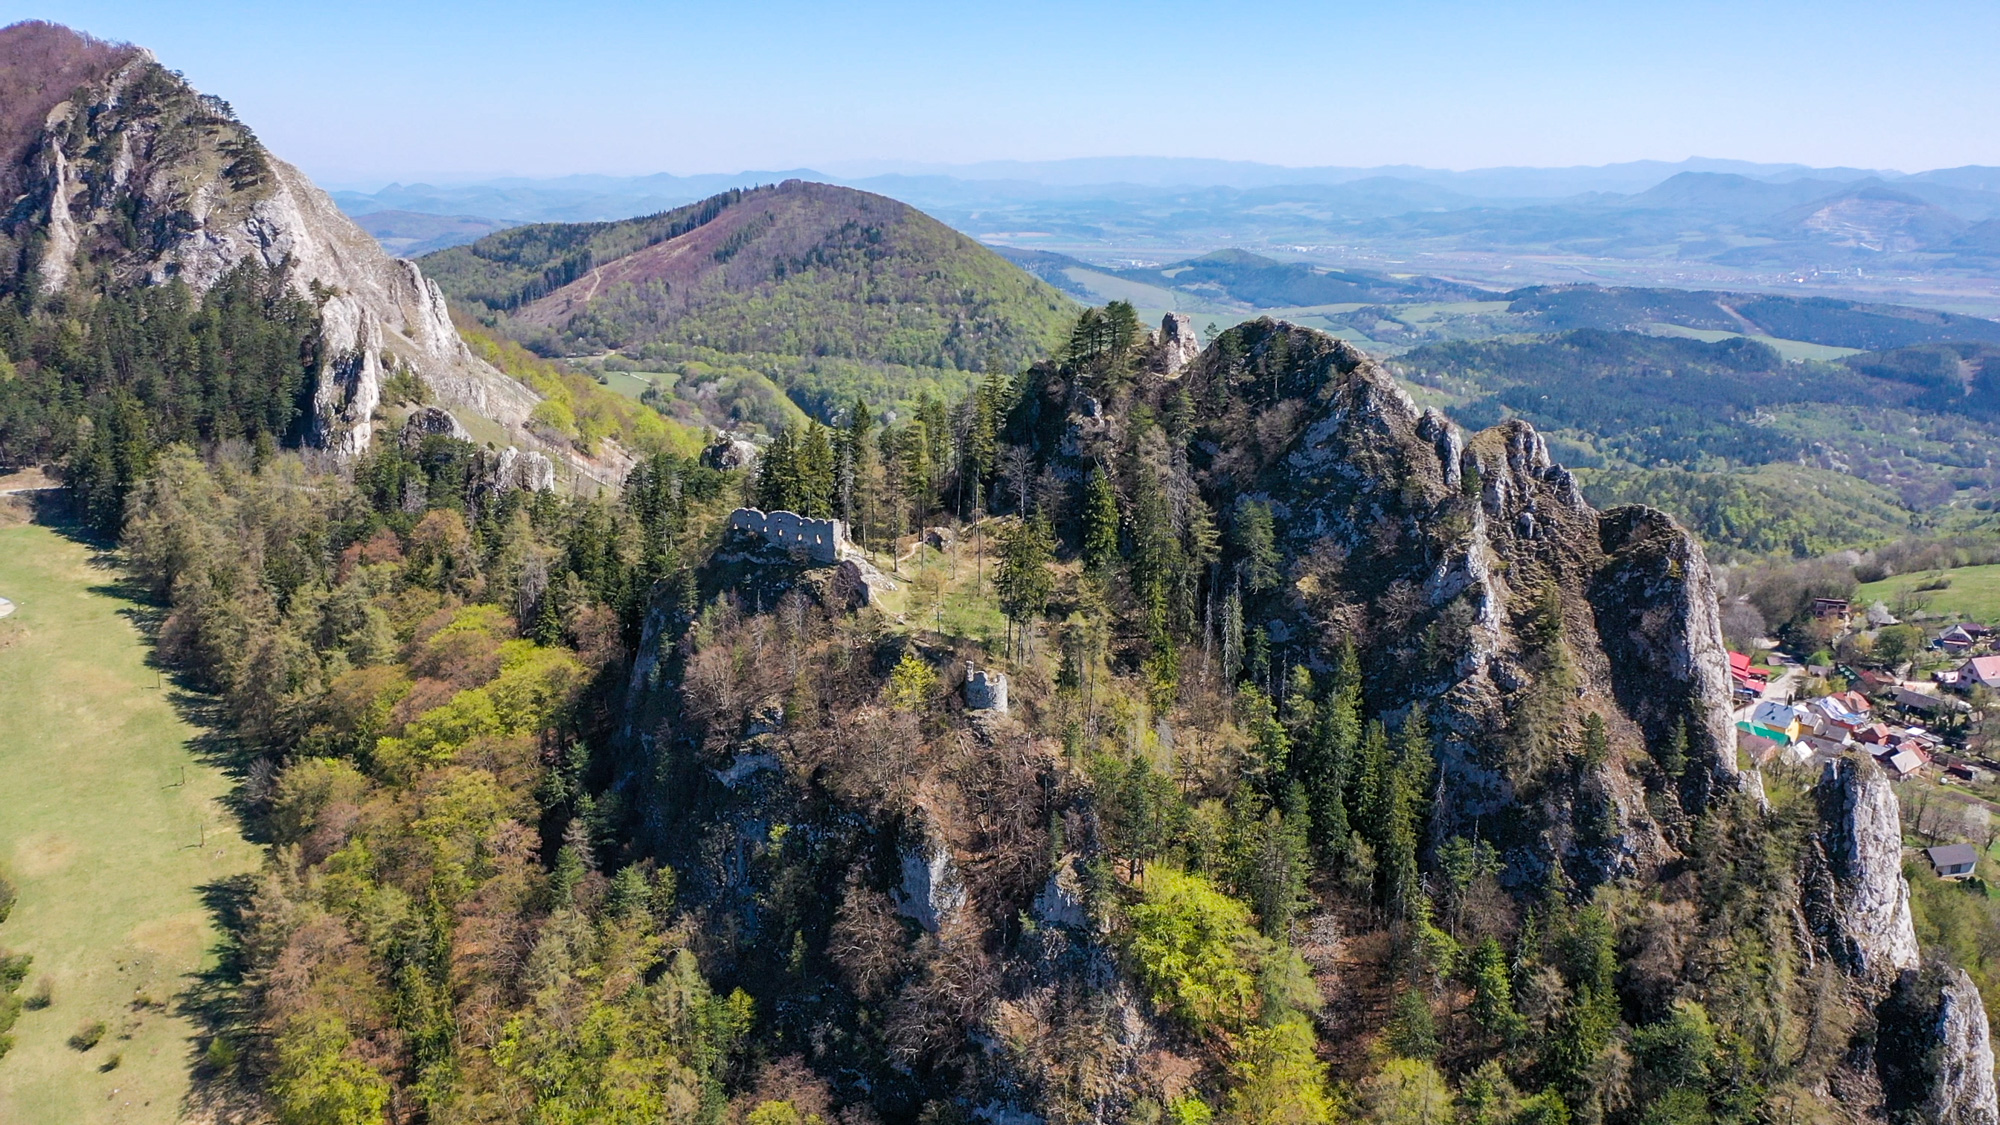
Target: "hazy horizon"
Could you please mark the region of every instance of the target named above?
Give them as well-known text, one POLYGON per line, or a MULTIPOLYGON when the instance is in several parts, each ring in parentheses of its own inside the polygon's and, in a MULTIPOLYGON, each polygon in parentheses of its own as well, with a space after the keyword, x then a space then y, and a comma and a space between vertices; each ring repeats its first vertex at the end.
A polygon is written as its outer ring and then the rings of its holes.
POLYGON ((896 1, 832 8, 789 1, 717 7, 597 1, 571 5, 435 3, 413 6, 362 0, 336 10, 224 0, 193 6, 114 0, 45 0, 7 6, 3 22, 37 17, 147 47, 205 91, 227 99, 274 150, 330 185, 780 169, 1064 160, 1127 152, 1299 167, 1568 168, 1717 153, 1760 163, 1913 171, 2000 162, 2000 132, 1989 128, 2000 79, 1990 68, 1938 65, 1962 44, 2000 38, 2000 7, 1965 2, 1882 6, 1785 0, 1748 10, 1720 3, 1615 5, 1551 2, 1505 11, 1443 0, 1391 7, 1278 0, 1244 4, 1029 3, 965 10, 896 1))

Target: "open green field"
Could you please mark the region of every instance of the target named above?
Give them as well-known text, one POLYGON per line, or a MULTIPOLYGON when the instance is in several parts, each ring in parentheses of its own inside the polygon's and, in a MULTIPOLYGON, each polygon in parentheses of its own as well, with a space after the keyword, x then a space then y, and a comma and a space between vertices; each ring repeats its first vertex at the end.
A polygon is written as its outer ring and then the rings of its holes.
POLYGON ((671 389, 679 377, 671 373, 650 373, 605 371, 600 373, 602 384, 615 393, 637 401, 656 381, 664 389, 671 389))
POLYGON ((0 1121, 12 1125, 173 1122, 181 1120, 195 1058, 195 1024, 181 1004, 197 973, 214 966, 216 937, 202 889, 257 868, 258 856, 222 805, 229 781, 190 746, 203 732, 177 713, 172 680, 162 682, 147 662, 148 646, 132 615, 143 610, 114 589, 119 573, 49 527, 7 522, 0 511, 0 593, 18 607, 0 622, 0 841, 0 864, 19 887, 19 902, 0 930, 0 946, 35 957, 23 993, 50 982, 51 1005, 23 1012, 13 1031, 18 1043, 0 1062, 0 1121), (65 1043, 80 1027, 98 1020, 107 1026, 101 1042, 82 1052, 65 1043))
POLYGON ((1815 360, 1829 362, 1860 353, 1860 349, 1818 344, 1767 336, 1749 336, 1729 331, 1696 329, 1660 322, 1653 322, 1643 326, 1649 334, 1696 339, 1711 343, 1733 338, 1752 339, 1771 347, 1786 359, 1792 361, 1815 360))
POLYGON ((1921 612, 1948 617, 1963 617, 1990 625, 2000 621, 2000 565, 1980 565, 1944 571, 1901 575, 1860 586, 1856 598, 1863 605, 1879 600, 1893 608, 1898 606, 1905 593, 1923 603, 1921 612), (1918 591, 1917 587, 1947 578, 1951 584, 1946 589, 1918 591))

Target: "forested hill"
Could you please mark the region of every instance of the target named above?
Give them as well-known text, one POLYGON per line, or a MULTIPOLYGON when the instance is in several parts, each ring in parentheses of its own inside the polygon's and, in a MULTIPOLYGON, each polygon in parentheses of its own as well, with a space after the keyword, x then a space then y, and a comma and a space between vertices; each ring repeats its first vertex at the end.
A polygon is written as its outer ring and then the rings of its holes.
POLYGON ((1726 555, 1790 550, 1802 555, 1886 541, 1920 526, 1957 527, 1988 521, 2000 484, 1990 453, 2000 436, 1993 414, 1989 361, 2000 349, 1980 344, 1925 345, 1854 355, 1840 362, 1788 361, 1766 344, 1739 337, 1710 342, 1629 332, 1580 329, 1540 338, 1449 342, 1414 349, 1395 360, 1396 371, 1463 423, 1486 426, 1516 416, 1537 425, 1565 461, 1583 471, 1587 493, 1598 503, 1643 501, 1670 511, 1726 555))
POLYGON ((455 300, 476 306, 511 334, 547 352, 584 353, 617 350, 633 358, 671 358, 675 348, 694 348, 732 355, 826 357, 923 369, 1016 369, 1047 351, 1073 313, 1069 299, 975 242, 901 203, 869 192, 789 180, 781 185, 727 192, 669 212, 620 222, 528 225, 426 256, 423 266, 455 300))

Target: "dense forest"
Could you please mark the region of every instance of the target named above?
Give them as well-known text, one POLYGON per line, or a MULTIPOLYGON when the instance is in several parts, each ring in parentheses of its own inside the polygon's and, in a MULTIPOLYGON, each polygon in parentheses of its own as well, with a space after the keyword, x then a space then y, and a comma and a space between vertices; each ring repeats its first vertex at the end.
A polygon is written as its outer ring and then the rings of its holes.
MULTIPOLYGON (((1625 710, 1580 691, 1597 648, 1573 579, 1544 547, 1507 546, 1521 593, 1504 609, 1524 680, 1498 746, 1521 795, 1506 817, 1467 821, 1454 806, 1454 702, 1409 706, 1452 661, 1468 623, 1376 575, 1464 534, 1484 483, 1507 472, 1479 437, 1459 483, 1384 477, 1385 501, 1435 512, 1404 532, 1387 516, 1350 549, 1300 535, 1305 493, 1262 489, 1304 411, 1389 393, 1333 342, 1261 321, 1227 332, 1183 381, 1147 374, 1147 337, 1127 306, 1085 313, 1056 355, 885 425, 867 402, 780 432, 753 473, 720 473, 664 452, 643 461, 618 494, 589 499, 490 488, 476 447, 442 436, 390 441, 338 473, 196 432, 151 454, 119 524, 128 564, 167 607, 160 654, 216 701, 236 749, 243 811, 270 860, 231 913, 234 974, 208 1013, 201 1075, 208 1097, 265 1108, 288 1125, 421 1121, 956 1122, 1026 1112, 1051 1122, 1730 1122, 1835 1120, 1831 1097, 1875 1044, 1919 1035, 1943 977, 1918 978, 1878 1012, 1797 924, 1821 821, 1810 776, 1767 772, 1764 801, 1711 785, 1684 719, 1637 736, 1625 710), (913 601, 858 605, 836 578, 729 541, 719 518, 741 500, 849 520, 858 545, 897 570, 913 601), (968 711, 954 688, 965 659, 1009 671, 1017 703, 1007 716, 968 711), (1659 867, 1619 872, 1612 845, 1655 820, 1666 841, 1659 867), (924 600, 1004 620, 1004 637, 925 626, 924 600), (968 552, 899 555, 921 529, 943 525, 968 552), (1283 625, 1303 611, 1322 631, 1308 641, 1283 625), (1622 776, 1644 779, 1639 807, 1617 795, 1622 776)), ((1976 937, 1995 910, 1947 887, 1918 896, 1926 938, 1989 977, 1976 937)), ((1925 1077, 1886 1064, 1891 1108, 1921 1099, 1925 1077)))
POLYGON ((267 455, 280 444, 303 440, 319 365, 316 306, 291 292, 282 273, 245 263, 200 297, 178 282, 114 291, 97 298, 54 298, 38 308, 31 287, 0 294, 0 464, 38 464, 67 458, 68 480, 89 526, 105 536, 116 535, 130 490, 148 475, 157 452, 172 443, 250 442, 267 455))

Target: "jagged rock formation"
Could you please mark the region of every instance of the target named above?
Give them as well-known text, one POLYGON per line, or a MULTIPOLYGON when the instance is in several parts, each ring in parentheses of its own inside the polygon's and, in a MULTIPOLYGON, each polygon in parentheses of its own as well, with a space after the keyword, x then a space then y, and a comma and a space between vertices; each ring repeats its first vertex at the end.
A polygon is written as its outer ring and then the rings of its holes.
POLYGON ((425 438, 437 436, 464 441, 470 441, 470 434, 451 412, 432 406, 426 406, 413 411, 405 421, 399 439, 405 449, 413 449, 421 445, 425 438))
POLYGON ((1841 757, 1827 763, 1815 791, 1822 822, 1815 855, 1808 857, 1814 870, 1808 877, 1811 911, 1824 943, 1842 965, 1858 977, 1880 983, 1919 965, 1919 950, 1909 903, 1909 889, 1901 871, 1901 836, 1898 806, 1885 774, 1871 760, 1841 757), (1824 878, 1812 877, 1823 864, 1824 878))
POLYGON ((1996 1095, 1994 1060, 1988 1019, 1977 988, 1964 970, 1940 961, 1930 961, 1921 970, 1903 972, 1879 1008, 1880 1027, 1874 1049, 1884 1097, 1892 1120, 1923 1122, 1927 1125, 1995 1125, 2000 1122, 2000 1096, 1996 1095))
POLYGON ((268 152, 220 99, 197 93, 144 49, 98 44, 61 27, 24 23, 0 31, 0 55, 8 87, 32 87, 39 95, 8 107, 5 125, 12 160, 3 170, 7 207, 0 221, 0 274, 31 277, 44 294, 96 286, 183 282, 200 293, 244 262, 285 270, 290 286, 319 305, 322 364, 313 398, 313 441, 338 454, 351 455, 369 447, 383 381, 395 364, 417 370, 441 403, 477 412, 515 430, 524 426, 538 397, 472 355, 451 324, 443 293, 411 262, 391 258, 298 170, 268 152), (46 57, 51 51, 68 63, 54 66, 46 57))
POLYGON ((1952 967, 1940 992, 1933 1031, 1938 1053, 1937 1077, 1926 1106, 1927 1116, 1941 1125, 2000 1125, 2000 1094, 1996 1094, 1994 1058, 1987 1015, 1979 992, 1964 969, 1952 967))
POLYGON ((932 827, 930 817, 919 809, 905 821, 904 834, 907 838, 899 853, 901 878, 892 895, 898 911, 931 933, 938 933, 966 903, 966 890, 947 841, 932 827))
MULTIPOLYGON (((1670 789, 1691 809, 1737 787, 1725 651, 1707 565, 1697 542, 1661 513, 1639 508, 1596 513, 1532 427, 1516 420, 1467 438, 1436 411, 1420 411, 1383 368, 1350 345, 1313 331, 1267 320, 1243 325, 1229 347, 1210 347, 1182 373, 1191 400, 1241 412, 1209 423, 1243 437, 1196 442, 1190 469, 1205 495, 1225 511, 1238 497, 1269 502, 1296 568, 1294 584, 1260 608, 1269 637, 1302 661, 1323 660, 1349 636, 1367 650, 1371 694, 1394 706, 1423 705, 1433 725, 1443 776, 1438 833, 1505 833, 1493 815, 1516 806, 1523 785, 1563 791, 1534 817, 1514 817, 1513 847, 1524 871, 1534 851, 1551 847, 1589 881, 1648 870, 1675 850, 1647 808, 1647 788, 1670 789), (1578 774, 1563 774, 1562 763, 1587 711, 1602 717, 1616 754, 1578 774), (1649 755, 1684 730, 1691 766, 1678 779, 1664 777, 1649 755), (1599 809, 1590 832, 1579 829, 1576 807, 1599 809), (1543 604, 1559 606, 1559 620, 1539 620, 1543 604)), ((1079 410, 1071 415, 1078 454, 1091 455, 1090 424, 1079 410)))
POLYGON ((1201 345, 1190 316, 1180 313, 1169 313, 1163 318, 1158 343, 1158 355, 1156 366, 1161 373, 1170 377, 1178 375, 1200 352, 1201 345))
POLYGON ((497 490, 504 491, 517 488, 529 491, 547 491, 556 487, 556 474, 554 462, 544 453, 534 450, 523 452, 511 446, 498 453, 490 480, 497 490))
POLYGON ((754 442, 741 435, 718 430, 711 444, 705 447, 701 455, 701 462, 707 467, 720 470, 730 470, 748 468, 755 464, 760 450, 754 442))

